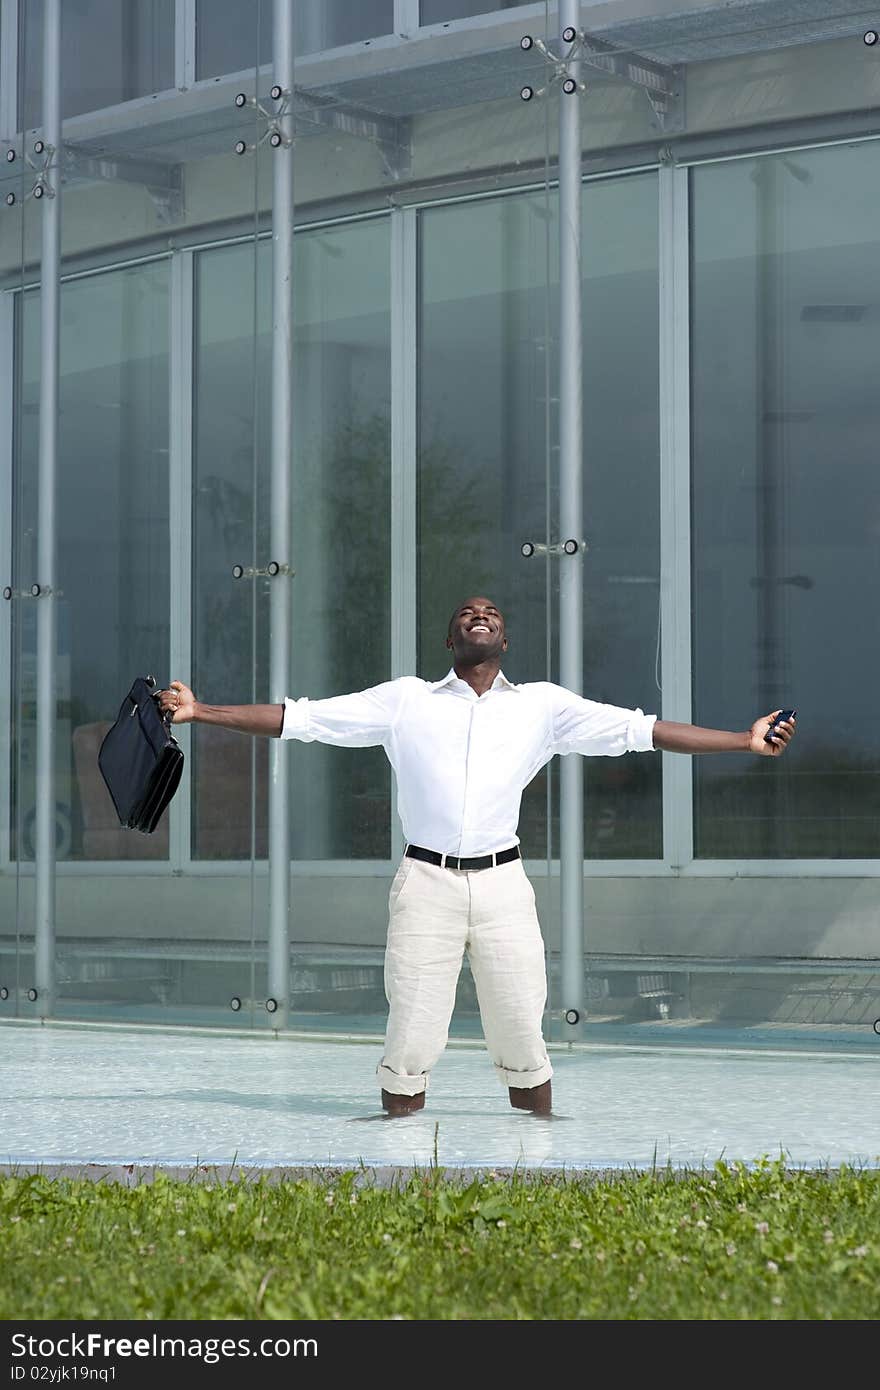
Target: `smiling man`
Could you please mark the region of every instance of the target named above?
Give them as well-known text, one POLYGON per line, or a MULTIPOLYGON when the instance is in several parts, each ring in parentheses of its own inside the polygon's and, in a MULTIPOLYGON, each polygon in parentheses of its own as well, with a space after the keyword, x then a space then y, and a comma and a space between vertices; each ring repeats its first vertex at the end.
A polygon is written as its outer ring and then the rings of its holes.
POLYGON ((533 890, 524 870, 517 831, 522 791, 553 755, 617 756, 660 749, 684 753, 739 752, 772 757, 781 755, 794 733, 794 720, 775 726, 771 743, 765 739, 779 710, 758 719, 747 731, 731 732, 660 720, 654 715, 584 699, 551 682, 512 684, 500 669, 508 643, 503 615, 490 599, 477 596, 460 603, 451 617, 445 642, 453 663, 445 678, 434 682, 406 676, 357 693, 322 700, 286 699, 283 705, 212 706, 201 702, 178 680, 156 696, 175 722, 201 722, 249 733, 356 747, 382 745, 394 770, 406 848, 390 889, 384 978, 389 1011, 383 1056, 378 1067, 383 1109, 392 1117, 421 1110, 430 1073, 445 1048, 463 956, 467 953, 477 992, 486 1046, 512 1106, 542 1116, 551 1114, 551 1067, 541 1027, 547 994, 544 947, 533 890))

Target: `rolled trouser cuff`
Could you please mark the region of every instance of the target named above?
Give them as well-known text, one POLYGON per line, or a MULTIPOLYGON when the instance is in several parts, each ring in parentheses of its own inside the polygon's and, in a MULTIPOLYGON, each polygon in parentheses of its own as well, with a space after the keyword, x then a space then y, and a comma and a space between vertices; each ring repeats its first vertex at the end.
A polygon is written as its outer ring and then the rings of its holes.
POLYGON ((381 1063, 377 1068, 377 1073, 382 1089, 392 1094, 406 1096, 414 1096, 422 1094, 427 1088, 428 1077, 426 1073, 414 1075, 404 1075, 393 1071, 381 1063))
POLYGON ((495 1069, 498 1077, 504 1086, 522 1089, 531 1089, 542 1085, 551 1079, 553 1072, 549 1059, 537 1068, 526 1071, 516 1071, 496 1064, 495 1069))

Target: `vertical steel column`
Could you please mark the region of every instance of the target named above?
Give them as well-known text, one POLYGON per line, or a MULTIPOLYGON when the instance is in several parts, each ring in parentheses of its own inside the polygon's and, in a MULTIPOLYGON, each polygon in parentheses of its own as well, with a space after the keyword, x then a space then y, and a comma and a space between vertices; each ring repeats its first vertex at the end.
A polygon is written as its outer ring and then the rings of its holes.
MULTIPOLYGON (((583 529, 583 422, 582 405, 580 88, 572 94, 559 93, 559 212, 560 246, 559 404, 560 415, 560 537, 581 538, 583 529)), ((561 1005, 566 1021, 566 1038, 573 1038, 583 1011, 584 973, 584 844, 583 763, 579 756, 561 758, 560 783, 561 1005)), ((583 689, 583 549, 572 556, 560 556, 560 684, 580 695, 583 689)), ((559 0, 560 33, 569 25, 579 32, 579 0, 559 0)), ((569 63, 569 75, 579 81, 580 63, 569 63)))
MULTIPOLYGON (((293 0, 274 0, 273 27, 273 79, 289 96, 277 121, 284 142, 272 152, 273 170, 272 242, 273 256, 272 405, 270 502, 271 510, 270 540, 271 558, 283 567, 270 582, 270 703, 281 703, 290 690, 291 621, 292 613, 290 578, 286 571, 291 559, 291 458, 293 427, 293 287, 294 186, 293 114, 294 63, 293 0)), ((286 1027, 289 1003, 290 822, 289 803, 289 750, 279 739, 269 741, 269 901, 268 994, 278 1003, 273 1022, 278 1027, 286 1027)))
POLYGON ((58 418, 60 270, 61 114, 60 110, 61 0, 45 0, 43 51, 43 138, 51 174, 43 174, 40 306, 41 327, 38 478, 38 583, 40 587, 37 611, 36 770, 35 870, 36 874, 35 925, 35 980, 38 1016, 50 1017, 54 1009, 55 975, 56 702, 57 579, 56 574, 56 491, 58 418))
MULTIPOLYGON (((660 535, 662 718, 689 724, 692 720, 691 591, 691 551, 690 528, 691 480, 690 436, 689 169, 677 167, 670 161, 662 162, 658 174, 658 199, 660 346, 660 535)), ((663 850, 665 863, 677 871, 693 860, 693 756, 662 752, 663 850)))
MULTIPOLYGON (((418 406, 417 387, 417 261, 418 211, 414 208, 394 208, 391 213, 391 613, 391 678, 416 674, 417 668, 417 478, 418 406)), ((403 853, 403 834, 399 819, 396 780, 392 779, 391 861, 396 862, 403 853)))

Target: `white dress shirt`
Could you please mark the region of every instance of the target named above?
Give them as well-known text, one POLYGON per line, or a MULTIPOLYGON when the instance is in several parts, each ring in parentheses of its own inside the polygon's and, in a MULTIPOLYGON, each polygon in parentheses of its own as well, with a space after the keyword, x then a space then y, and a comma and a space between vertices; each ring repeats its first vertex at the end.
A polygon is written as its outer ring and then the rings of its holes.
POLYGON ((549 681, 514 685, 500 672, 489 691, 480 696, 452 670, 438 682, 407 676, 359 692, 321 700, 286 699, 281 737, 353 747, 382 745, 394 770, 398 791, 398 809, 407 843, 462 857, 481 856, 516 845, 522 791, 554 754, 619 755, 627 752, 652 750, 655 715, 586 700, 549 681))

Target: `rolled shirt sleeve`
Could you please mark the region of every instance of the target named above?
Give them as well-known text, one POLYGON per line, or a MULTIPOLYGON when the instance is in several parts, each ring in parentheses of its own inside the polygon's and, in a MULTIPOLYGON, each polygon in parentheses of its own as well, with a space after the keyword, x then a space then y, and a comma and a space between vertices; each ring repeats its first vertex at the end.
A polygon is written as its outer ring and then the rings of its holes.
POLYGON ((318 700, 305 697, 297 699, 285 698, 281 738, 353 747, 386 746, 401 703, 401 681, 392 681, 359 692, 318 700))
POLYGON ((552 712, 552 752, 563 755, 571 753, 590 755, 618 756, 628 752, 654 751, 653 731, 657 716, 653 714, 647 715, 639 708, 630 709, 592 701, 557 687, 552 712))

